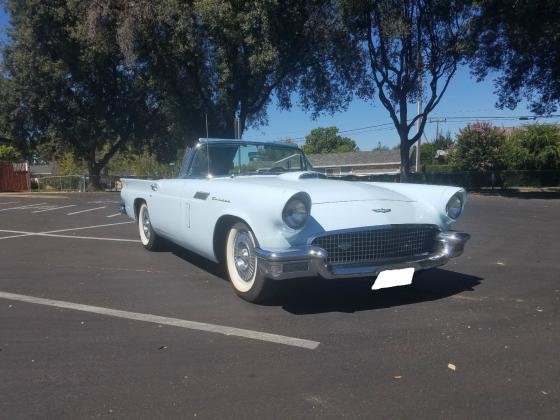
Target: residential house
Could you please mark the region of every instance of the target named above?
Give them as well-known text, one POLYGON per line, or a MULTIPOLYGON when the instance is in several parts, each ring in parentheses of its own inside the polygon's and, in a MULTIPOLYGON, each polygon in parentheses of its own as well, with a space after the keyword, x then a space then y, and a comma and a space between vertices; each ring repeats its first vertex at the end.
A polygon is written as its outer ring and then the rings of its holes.
POLYGON ((307 156, 313 167, 316 171, 324 173, 331 176, 338 176, 351 175, 362 176, 382 174, 395 174, 399 173, 400 167, 400 150, 376 150, 372 151, 364 151, 337 153, 317 154, 312 154, 307 156))

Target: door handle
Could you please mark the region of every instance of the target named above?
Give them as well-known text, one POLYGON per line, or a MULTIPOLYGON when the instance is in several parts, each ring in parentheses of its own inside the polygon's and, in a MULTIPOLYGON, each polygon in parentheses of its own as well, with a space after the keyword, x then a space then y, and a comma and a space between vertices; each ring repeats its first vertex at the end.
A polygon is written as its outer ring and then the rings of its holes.
POLYGON ((152 191, 158 191, 158 185, 156 183, 152 183, 150 187, 151 187, 152 191))

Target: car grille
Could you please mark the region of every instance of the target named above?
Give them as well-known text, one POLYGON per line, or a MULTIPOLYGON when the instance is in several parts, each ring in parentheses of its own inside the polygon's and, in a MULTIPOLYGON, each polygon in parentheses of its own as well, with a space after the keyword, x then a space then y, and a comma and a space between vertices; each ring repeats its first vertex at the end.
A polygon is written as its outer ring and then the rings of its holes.
POLYGON ((332 264, 368 264, 401 259, 434 252, 435 242, 439 227, 432 225, 392 225, 387 227, 377 228, 365 228, 361 230, 342 231, 317 237, 312 241, 312 245, 320 247, 326 250, 328 254, 327 263, 332 264))

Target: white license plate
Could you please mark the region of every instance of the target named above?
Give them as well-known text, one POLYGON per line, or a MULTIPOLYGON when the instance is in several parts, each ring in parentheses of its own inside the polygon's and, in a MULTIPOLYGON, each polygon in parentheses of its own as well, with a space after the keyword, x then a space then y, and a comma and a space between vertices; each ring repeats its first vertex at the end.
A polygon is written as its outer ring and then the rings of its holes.
POLYGON ((414 268, 405 268, 403 269, 385 270, 380 273, 372 286, 372 290, 376 290, 380 289, 393 287, 407 285, 411 285, 414 273, 414 268))

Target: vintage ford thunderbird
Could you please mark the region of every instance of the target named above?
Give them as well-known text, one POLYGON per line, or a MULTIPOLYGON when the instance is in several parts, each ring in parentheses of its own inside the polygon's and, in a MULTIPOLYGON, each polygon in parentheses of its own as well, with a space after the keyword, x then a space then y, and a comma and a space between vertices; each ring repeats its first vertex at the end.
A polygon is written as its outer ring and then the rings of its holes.
POLYGON ((235 291, 240 297, 253 302, 265 299, 277 280, 320 275, 324 278, 376 277, 374 288, 410 284, 414 272, 442 265, 461 254, 469 235, 449 229, 464 209, 466 194, 462 188, 398 183, 356 182, 328 179, 322 174, 315 172, 300 149, 288 144, 250 142, 241 140, 201 139, 185 156, 180 175, 177 179, 153 180, 124 179, 121 195, 123 200, 122 210, 137 221, 140 239, 145 248, 152 250, 159 246, 164 238, 224 266, 235 291))

